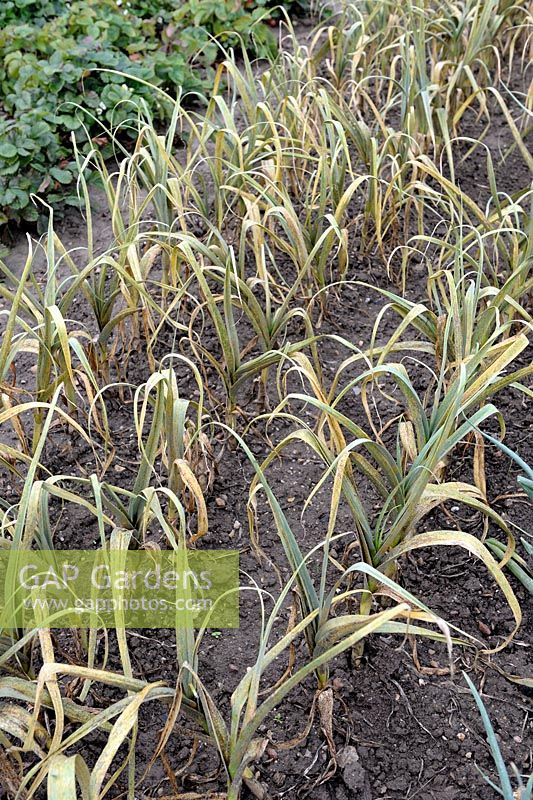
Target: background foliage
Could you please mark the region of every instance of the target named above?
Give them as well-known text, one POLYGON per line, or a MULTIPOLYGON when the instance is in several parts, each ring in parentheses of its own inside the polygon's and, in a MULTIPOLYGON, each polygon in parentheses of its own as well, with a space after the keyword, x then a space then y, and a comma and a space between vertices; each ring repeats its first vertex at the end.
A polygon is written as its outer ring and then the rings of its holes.
MULTIPOLYGON (((165 111, 158 96, 135 80, 128 81, 121 76, 98 71, 102 68, 117 70, 174 92, 180 86, 184 93, 201 90, 209 85, 212 64, 221 53, 211 37, 216 36, 223 46, 238 46, 240 38, 257 54, 275 46, 275 38, 266 23, 276 9, 266 9, 267 0, 244 2, 240 0, 138 0, 130 3, 115 0, 6 0, 0 6, 0 225, 9 222, 37 222, 41 213, 29 196, 34 192, 53 204, 60 201, 77 204, 71 138, 72 131, 81 143, 87 140, 86 126, 90 137, 102 135, 101 122, 116 125, 131 116, 139 99, 144 99, 156 119, 163 119, 165 111)), ((285 2, 286 7, 302 5, 285 2)))

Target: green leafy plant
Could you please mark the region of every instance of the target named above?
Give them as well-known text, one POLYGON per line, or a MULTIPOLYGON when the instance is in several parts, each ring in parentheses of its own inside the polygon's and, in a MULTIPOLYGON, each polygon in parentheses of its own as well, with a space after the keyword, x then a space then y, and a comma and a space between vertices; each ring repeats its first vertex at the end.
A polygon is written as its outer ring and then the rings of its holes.
POLYGON ((0 84, 0 223, 39 221, 39 211, 30 200, 32 193, 46 198, 48 203, 64 202, 74 205, 78 203, 75 182, 76 169, 70 139, 72 131, 76 134, 80 147, 85 147, 87 136, 105 146, 111 143, 105 132, 105 125, 116 125, 136 118, 139 101, 143 99, 159 122, 170 112, 160 96, 136 78, 172 91, 196 92, 210 85, 210 72, 204 78, 192 63, 208 69, 219 56, 219 47, 211 37, 217 36, 221 45, 240 46, 244 42, 258 53, 272 52, 275 45, 270 29, 261 21, 270 15, 262 2, 243 7, 231 0, 189 0, 176 9, 175 4, 166 4, 167 24, 162 26, 150 17, 157 10, 142 3, 122 7, 113 0, 76 0, 71 4, 63 0, 26 3, 14 0, 3 5, 0 14, 0 63, 3 69, 0 84))
MULTIPOLYGON (((360 553, 365 563, 385 576, 396 578, 399 558, 404 554, 421 547, 455 546, 464 548, 482 561, 503 592, 513 612, 517 630, 522 616, 519 604, 501 568, 483 543, 474 536, 461 531, 445 530, 417 532, 418 524, 433 510, 450 499, 476 509, 498 525, 505 532, 513 552, 514 540, 504 520, 491 509, 478 488, 465 482, 444 482, 443 477, 447 458, 476 423, 496 413, 495 406, 485 405, 474 413, 470 412, 466 391, 466 372, 463 366, 456 379, 442 399, 442 375, 430 408, 421 401, 403 365, 391 363, 369 369, 338 390, 338 374, 328 394, 305 356, 296 354, 297 372, 312 387, 312 394, 286 393, 272 416, 282 415, 297 423, 298 428, 287 436, 274 448, 261 467, 262 471, 292 443, 303 441, 327 468, 311 493, 308 503, 327 480, 332 478, 331 521, 334 526, 342 496, 352 514, 360 553), (402 397, 404 409, 397 424, 396 449, 387 446, 371 417, 368 387, 387 379, 396 385, 402 397), (342 409, 342 404, 354 389, 359 389, 371 428, 369 433, 342 409), (380 499, 378 514, 370 514, 362 501, 360 482, 367 479, 380 499), (295 402, 318 410, 318 417, 314 429, 296 414, 285 411, 295 402)), ((367 613, 372 601, 372 592, 380 589, 380 582, 373 577, 368 580, 368 592, 361 598, 361 613, 367 613)), ((340 373, 363 356, 359 353, 346 360, 340 369, 340 373)))
POLYGON ((522 777, 514 764, 511 765, 511 774, 506 765, 492 724, 486 707, 480 694, 467 674, 463 673, 465 679, 473 696, 481 717, 499 781, 499 785, 495 784, 487 775, 481 772, 482 776, 497 793, 506 800, 530 800, 533 796, 533 775, 529 776, 525 785, 522 777), (512 777, 518 783, 515 791, 512 786, 512 777))
MULTIPOLYGON (((518 483, 529 499, 533 501, 533 469, 516 453, 499 440, 482 431, 484 438, 491 442, 503 453, 510 457, 522 470, 524 474, 518 476, 518 483)), ((516 551, 508 561, 508 568, 517 579, 522 583, 529 593, 533 596, 533 577, 530 565, 516 551)), ((492 537, 486 540, 486 544, 496 556, 501 559, 505 556, 506 547, 502 542, 492 537)), ((521 542, 528 556, 533 555, 533 544, 527 539, 531 536, 529 532, 523 531, 528 538, 522 537, 521 542)))

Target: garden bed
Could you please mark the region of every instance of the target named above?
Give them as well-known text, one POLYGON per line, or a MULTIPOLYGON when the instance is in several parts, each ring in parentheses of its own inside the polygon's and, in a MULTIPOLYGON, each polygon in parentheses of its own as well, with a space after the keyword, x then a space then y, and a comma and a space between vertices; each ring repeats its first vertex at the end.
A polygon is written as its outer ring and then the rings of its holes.
MULTIPOLYGON (((477 557, 457 546, 419 548, 399 559, 398 583, 445 621, 477 639, 475 646, 454 645, 451 664, 445 643, 410 635, 375 634, 368 638, 359 661, 350 648, 332 660, 327 688, 319 693, 314 674, 298 685, 261 725, 256 734, 263 742, 242 795, 274 798, 431 800, 489 800, 497 796, 480 773, 498 781, 479 711, 461 673, 464 669, 481 689, 506 764, 514 763, 523 776, 532 772, 531 688, 512 679, 531 677, 531 600, 523 584, 505 570, 523 613, 522 623, 507 647, 491 654, 513 631, 513 615, 494 578, 477 557), (321 703, 333 701, 330 732, 321 703)), ((98 476, 116 487, 131 488, 141 458, 134 425, 134 390, 149 378, 168 353, 177 352, 201 364, 206 412, 214 419, 228 421, 219 365, 224 361, 213 317, 194 325, 195 301, 186 299, 175 320, 193 320, 187 333, 165 320, 148 350, 142 329, 119 331, 107 383, 128 382, 129 386, 108 388, 105 398, 112 456, 60 425, 51 429, 40 460, 50 475, 98 476)), ((327 290, 327 303, 310 302, 306 287, 298 299, 307 308, 318 343, 323 385, 329 385, 350 352, 344 341, 370 354, 386 344, 397 328, 399 317, 389 310, 372 342, 375 324, 386 301, 379 289, 402 295, 413 303, 427 303, 428 262, 439 255, 434 241, 407 268, 404 288, 385 268, 388 258, 397 278, 400 272, 394 249, 417 233, 416 218, 401 214, 381 246, 365 237, 364 198, 356 194, 347 207, 346 274, 327 290)), ((194 463, 205 497, 209 529, 196 546, 207 549, 239 549, 242 573, 276 598, 292 574, 270 509, 262 497, 257 507, 257 548, 248 533, 248 492, 255 473, 244 450, 220 426, 210 430, 212 454, 194 463)), ((216 750, 180 715, 162 754, 144 775, 168 718, 168 704, 154 702, 140 705, 135 745, 135 798, 226 798, 227 780, 216 750)), ((305 505, 324 472, 324 462, 301 439, 293 441, 265 472, 304 555, 325 539, 331 512, 331 480, 305 505)), ((239 630, 208 630, 200 647, 200 679, 223 714, 229 715, 231 693, 255 661, 261 621, 257 597, 243 592, 239 630)), ((264 401, 259 387, 260 371, 238 393, 233 423, 260 464, 294 428, 294 417, 268 416, 289 393, 303 393, 301 375, 284 364, 270 370, 264 401)), ((487 504, 510 525, 531 532, 533 509, 517 482, 520 469, 488 441, 483 452, 487 504)), ((141 629, 126 631, 133 678, 174 688, 179 680, 174 631, 141 629)), ((489 97, 490 129, 484 140, 494 162, 494 181, 503 198, 522 202, 527 166, 500 105, 489 97)), ((55 498, 49 507, 56 549, 93 549, 99 545, 99 527, 92 510, 55 498)), ((505 444, 533 464, 529 395, 506 385, 491 400, 506 421, 505 444)), ((462 162, 456 158, 452 183, 483 210, 494 196, 484 148, 480 146, 462 162)), ((483 540, 484 514, 448 500, 423 517, 413 535, 444 529, 460 530, 483 540)), ((371 396, 380 437, 393 453, 397 445, 393 420, 404 411, 403 397, 384 376, 383 392, 371 396)), ((339 505, 331 558, 346 568, 361 558, 349 504, 339 505)), ((93 253, 120 253, 105 193, 93 190, 93 253)), ((433 354, 413 349, 411 353, 390 351, 388 363, 403 362, 419 397, 434 391, 429 368, 437 370, 433 354)), ((466 435, 450 455, 442 481, 472 483, 476 470, 474 441, 466 435)), ((9 382, 12 402, 36 396, 35 354, 19 352, 9 382)), ((77 679, 62 678, 61 691, 87 709, 105 709, 125 693, 95 681, 82 704, 77 679)), ((58 237, 80 266, 85 261, 86 223, 72 210, 56 228, 58 237)), ((56 661, 78 665, 88 663, 82 640, 72 630, 52 632, 56 661)), ((108 742, 108 732, 92 731, 65 753, 80 752, 91 770, 108 742)), ((242 219, 233 209, 218 226, 216 202, 208 210, 220 236, 238 251, 242 219)), ((25 475, 19 477, 1 467, 0 494, 7 510, 20 504, 25 475)), ((351 390, 338 402, 341 413, 365 427, 368 421, 361 391, 351 390)), ((481 134, 485 123, 467 111, 461 121, 459 155, 481 134)), ((378 514, 381 499, 368 475, 360 475, 356 484, 367 514, 378 514)), ((250 321, 240 307, 234 324, 250 358, 260 353, 250 321)), ((153 273, 145 281, 157 303, 165 303, 164 253, 158 252, 153 273)), ((179 395, 197 402, 199 385, 189 369, 175 362, 179 395)), ((293 258, 279 245, 275 263, 288 288, 298 278, 293 258)), ((290 656, 285 653, 274 661, 262 681, 263 698, 283 675, 290 656)), ((99 336, 92 309, 80 300, 73 328, 99 336)), ((147 207, 139 238, 144 254, 158 237, 151 226, 157 205, 147 207)), ((109 633, 108 672, 124 673, 124 659, 113 631, 109 633)), ((291 320, 279 347, 305 339, 308 331, 298 316, 291 320)), ((25 243, 19 238, 5 262, 19 276, 25 261, 25 243)), ((294 398, 289 409, 311 427, 317 423, 313 407, 294 398)), ((31 273, 39 286, 47 284, 45 251, 36 253, 31 273)), ((294 642, 294 669, 310 660, 304 635, 294 642)), ((508 84, 518 96, 524 89, 524 76, 518 58, 508 84)), ((531 346, 518 353, 508 370, 527 370, 531 363, 531 346)), ((291 617, 290 592, 273 631, 280 637, 291 617)), ((203 219, 191 220, 188 233, 205 242, 210 230, 203 219)), ((14 768, 0 784, 7 798, 23 772, 14 768)), ((127 772, 120 775, 108 797, 127 796, 127 772)), ((17 430, 3 423, 2 443, 17 448, 17 430)), ((28 671, 37 676, 43 657, 36 642, 28 671)), ((124 741, 112 763, 115 768, 131 756, 124 741)), ((246 277, 257 277, 251 249, 245 263, 246 277)), ((292 197, 301 220, 307 212, 305 197, 292 197)), ((364 371, 357 361, 345 372, 345 382, 364 371)), ((164 548, 165 536, 158 528, 146 536, 164 548)), ((424 236, 435 235, 431 212, 424 219, 424 236)), ((406 330, 402 340, 423 341, 422 332, 406 330)), ((499 429, 494 418, 480 426, 496 437, 499 429)), ((186 164, 191 152, 176 148, 176 163, 186 164)), ((69 274, 64 259, 56 257, 60 279, 69 274)), ((79 423, 88 421, 87 401, 80 402, 79 423)), ((531 312, 529 283, 520 304, 531 312)), ((213 177, 197 165, 198 184, 213 177)), ((22 754, 26 771, 40 759, 22 754)), ((191 532, 199 520, 194 512, 187 517, 191 532)), ((166 486, 162 467, 153 483, 166 486)), ((377 614, 399 598, 372 607, 377 614)), ((349 80, 343 90, 349 108, 351 87, 349 80)), ((252 136, 244 119, 238 134, 252 136)), ((216 188, 207 186, 204 195, 215 199, 216 188)), ((54 713, 42 715, 52 730, 54 713)), ((95 659, 102 665, 102 638, 95 659)), ((500 532, 491 520, 488 536, 500 532)), ((5 675, 19 674, 11 662, 5 675)), ((9 311, 9 298, 3 298, 2 311, 9 311)), ((302 27, 299 42, 310 43, 302 27)), ((426 185, 441 188, 432 175, 426 185)), ((531 149, 531 133, 521 140, 531 149)), ((273 280, 273 297, 282 282, 273 280)), ((35 796, 46 796, 43 784, 35 796)), ((350 612, 358 613, 352 597, 350 612)))

